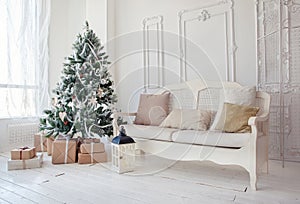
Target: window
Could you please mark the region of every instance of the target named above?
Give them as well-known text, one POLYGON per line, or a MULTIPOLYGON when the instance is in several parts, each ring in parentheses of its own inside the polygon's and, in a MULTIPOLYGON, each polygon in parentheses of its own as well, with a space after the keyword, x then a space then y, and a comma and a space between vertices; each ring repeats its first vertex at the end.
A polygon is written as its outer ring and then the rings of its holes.
POLYGON ((47 106, 48 96, 48 34, 50 6, 50 1, 44 0, 0 0, 0 24, 1 28, 0 37, 0 97, 0 118, 25 117, 36 116, 40 114, 42 109, 47 106))

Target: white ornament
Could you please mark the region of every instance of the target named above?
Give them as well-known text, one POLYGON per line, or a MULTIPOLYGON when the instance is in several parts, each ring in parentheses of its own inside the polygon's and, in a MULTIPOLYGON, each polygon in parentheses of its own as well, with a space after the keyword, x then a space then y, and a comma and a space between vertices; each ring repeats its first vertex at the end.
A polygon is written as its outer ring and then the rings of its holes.
POLYGON ((103 90, 99 87, 97 94, 100 98, 101 98, 103 94, 103 90))
POLYGON ((60 118, 63 123, 64 121, 64 119, 66 116, 67 115, 66 112, 59 112, 59 118, 60 118))
POLYGON ((95 105, 97 104, 97 99, 93 96, 90 100, 90 104, 95 105))
POLYGON ((73 102, 69 102, 67 106, 69 107, 73 107, 74 103, 73 105, 73 102))

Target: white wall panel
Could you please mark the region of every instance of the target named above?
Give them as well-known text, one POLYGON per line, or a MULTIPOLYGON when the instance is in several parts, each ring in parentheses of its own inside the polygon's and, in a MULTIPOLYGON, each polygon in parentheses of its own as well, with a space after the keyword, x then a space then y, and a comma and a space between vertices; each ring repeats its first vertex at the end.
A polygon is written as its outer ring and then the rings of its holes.
MULTIPOLYGON (((219 2, 218 0, 165 0, 161 1, 155 0, 115 0, 115 5, 114 10, 115 14, 115 40, 121 43, 115 43, 115 51, 116 56, 119 60, 114 68, 115 72, 115 78, 119 95, 119 106, 122 110, 131 109, 135 109, 138 107, 127 107, 130 93, 138 90, 143 85, 138 83, 140 77, 143 77, 143 72, 138 70, 143 69, 143 63, 142 58, 137 58, 131 57, 130 61, 125 59, 126 53, 125 47, 132 52, 136 52, 136 57, 143 57, 138 53, 142 51, 142 20, 147 17, 162 15, 164 19, 164 28, 165 34, 164 38, 165 58, 165 68, 169 74, 166 74, 166 84, 171 83, 178 82, 179 70, 179 57, 178 28, 178 12, 184 9, 190 9, 197 8, 219 2), (132 83, 132 77, 126 78, 128 74, 135 76, 136 80, 132 83), (136 39, 130 41, 128 39, 136 39)), ((256 65, 255 42, 255 1, 251 0, 234 0, 234 19, 236 44, 238 48, 236 54, 236 81, 244 85, 256 85, 256 65)), ((211 67, 214 67, 213 63, 205 57, 205 52, 219 52, 220 48, 218 42, 222 40, 218 35, 219 30, 224 30, 224 23, 221 18, 215 20, 215 32, 201 32, 206 29, 208 25, 198 26, 189 25, 193 32, 187 33, 187 37, 191 39, 190 44, 192 53, 188 53, 196 60, 191 64, 190 69, 199 69, 202 70, 191 75, 198 73, 199 77, 214 79, 225 78, 223 71, 217 72, 211 67), (197 34, 199 30, 198 40, 205 46, 197 49, 197 42, 193 40, 197 34), (220 76, 216 77, 219 72, 220 76)), ((211 58, 217 66, 222 70, 224 60, 224 56, 220 56, 218 60, 215 56, 211 58)), ((211 30, 212 24, 208 26, 211 30)))

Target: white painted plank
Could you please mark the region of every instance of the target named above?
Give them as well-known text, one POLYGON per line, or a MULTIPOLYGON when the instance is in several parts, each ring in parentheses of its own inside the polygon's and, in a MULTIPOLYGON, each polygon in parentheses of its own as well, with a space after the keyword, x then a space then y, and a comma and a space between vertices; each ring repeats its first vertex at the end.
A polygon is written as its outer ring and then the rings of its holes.
MULTIPOLYGON (((170 183, 169 186, 168 186, 161 188, 161 182, 162 178, 157 177, 157 178, 146 176, 146 178, 150 178, 149 182, 145 183, 145 180, 142 181, 141 185, 139 185, 140 177, 123 175, 119 175, 113 172, 108 171, 108 173, 106 172, 107 176, 113 179, 113 183, 110 185, 106 187, 109 188, 114 185, 123 187, 122 186, 124 183, 124 189, 122 190, 122 188, 117 190, 118 193, 120 191, 126 191, 126 187, 129 188, 133 188, 133 192, 129 192, 132 193, 138 191, 146 192, 145 195, 142 195, 143 198, 147 197, 150 193, 154 193, 154 194, 159 196, 159 195, 164 198, 167 194, 165 192, 161 192, 160 188, 161 189, 172 189, 174 181, 172 181, 168 179, 163 179, 170 183), (150 187, 150 189, 141 189, 141 186, 144 187, 144 185, 150 187), (153 185, 154 184, 158 185, 157 186, 157 187, 153 185), (158 192, 154 192, 152 191, 157 191, 158 192), (154 182, 157 181, 157 183, 154 182)), ((71 169, 75 172, 77 168, 81 167, 75 166, 75 167, 71 169)), ((195 185, 195 189, 199 189, 199 185, 195 185)), ((173 197, 178 195, 175 191, 175 193, 173 193, 173 197)), ((88 177, 86 177, 86 182, 89 182, 88 177)), ((91 169, 92 169, 96 168, 96 164, 95 166, 91 167, 91 169)), ((182 186, 182 184, 186 184, 191 185, 188 183, 183 183, 179 186, 182 186)), ((92 174, 92 175, 97 174, 97 172, 93 173, 92 174)), ((232 196, 231 195, 230 200, 234 197, 232 196)), ((80 172, 75 173, 80 175, 80 172)), ((198 195, 199 192, 194 193, 198 195)), ((211 196, 213 197, 216 195, 214 194, 211 196)), ((63 165, 64 167, 67 165, 63 165)), ((127 193, 124 194, 128 194, 128 191, 127 193)), ((103 173, 102 171, 101 174, 103 173)), ((114 189, 116 188, 115 186, 114 189)))
MULTIPOLYGON (((126 195, 131 193, 132 195, 132 199, 134 199, 138 196, 134 195, 134 192, 138 192, 139 189, 138 188, 135 181, 132 179, 135 177, 120 175, 116 174, 113 172, 108 171, 108 174, 112 174, 113 176, 122 178, 126 178, 127 180, 128 181, 124 182, 124 189, 121 188, 116 190, 116 192, 118 192, 126 190, 128 186, 128 183, 132 183, 132 186, 137 189, 133 189, 133 191, 129 193, 128 192, 123 193, 126 195)), ((145 194, 140 196, 143 199, 147 198, 148 195, 149 197, 149 190, 151 189, 146 189, 144 190, 145 194)), ((65 168, 67 169, 71 165, 58 165, 53 168, 50 169, 58 168, 61 169, 65 168)), ((80 166, 79 166, 75 164, 77 166, 73 166, 73 168, 68 171, 77 171, 76 169, 79 168, 87 168, 87 166, 86 167, 80 166)), ((152 199, 157 202, 163 198, 163 199, 166 197, 165 194, 163 194, 156 200, 152 199)), ((73 173, 77 175, 77 178, 82 176, 79 175, 86 171, 78 171, 79 172, 73 173)), ((85 180, 85 182, 89 182, 89 176, 87 176, 85 180)), ((112 186, 114 185, 119 186, 118 183, 113 182, 112 186)), ((95 166, 89 167, 88 168, 89 168, 93 169, 97 167, 96 164, 95 166)), ((43 171, 40 169, 33 169, 33 171, 43 171)), ((111 186, 107 186, 104 188, 111 188, 111 186)), ((60 179, 63 179, 65 175, 63 176, 61 176, 60 179)), ((111 193, 110 189, 109 192, 105 192, 109 194, 111 193)), ((93 186, 96 185, 95 188, 97 187, 97 184, 93 184, 93 186)), ((151 198, 153 198, 153 195, 150 195, 151 198)), ((62 180, 63 183, 66 183, 64 182, 66 181, 62 180)), ((92 181, 94 181, 94 178, 92 178, 92 181)), ((169 200, 164 200, 167 201, 171 201, 169 200)), ((93 175, 90 177, 94 177, 93 175)), ((97 166, 100 167, 102 166, 97 166)), ((54 173, 49 173, 52 174, 54 173)))
MULTIPOLYGON (((282 169, 279 162, 271 161, 270 170, 270 175, 265 174, 259 175, 258 191, 251 191, 243 192, 232 190, 226 187, 236 187, 243 186, 248 183, 247 174, 243 170, 232 167, 222 167, 218 165, 194 162, 178 162, 171 167, 157 173, 149 174, 151 170, 160 168, 166 164, 165 161, 157 158, 152 161, 146 158, 142 163, 138 163, 136 171, 128 174, 118 174, 105 167, 109 167, 110 163, 91 165, 80 165, 76 164, 56 165, 51 164, 51 157, 45 157, 44 167, 36 169, 11 171, 7 172, 4 167, 0 169, 0 202, 7 203, 18 203, 32 200, 39 203, 46 203, 52 200, 64 203, 158 203, 230 203, 234 202, 241 203, 299 203, 300 187, 300 178, 298 178, 300 167, 300 163, 288 163, 285 169, 282 169), (9 192, 13 190, 19 194, 13 195, 9 192), (148 175, 137 175, 147 171, 148 175), (198 183, 205 180, 205 184, 198 183), (143 166, 143 162, 149 164, 143 166), (28 193, 29 188, 32 192, 28 193), (221 186, 214 186, 216 184, 221 186)), ((0 167, 4 164, 8 157, 2 156, 0 159, 0 167)))
POLYGON ((0 204, 9 204, 11 203, 5 200, 0 197, 0 204))
POLYGON ((18 195, 12 192, 8 191, 7 191, 3 193, 1 193, 0 198, 1 196, 1 200, 3 200, 9 203, 16 203, 29 204, 38 203, 36 202, 35 202, 29 198, 21 196, 18 195))
POLYGON ((50 198, 47 196, 43 195, 38 192, 36 192, 31 189, 29 189, 15 183, 6 181, 5 179, 0 178, 0 189, 4 189, 7 191, 12 192, 17 195, 21 197, 29 197, 36 202, 41 203, 47 203, 51 204, 58 203, 62 203, 52 198, 50 198))

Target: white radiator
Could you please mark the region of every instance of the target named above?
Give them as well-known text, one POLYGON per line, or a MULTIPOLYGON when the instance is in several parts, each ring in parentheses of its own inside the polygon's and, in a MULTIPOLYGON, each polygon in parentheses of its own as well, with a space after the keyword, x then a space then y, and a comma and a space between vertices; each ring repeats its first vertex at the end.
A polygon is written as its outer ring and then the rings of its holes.
POLYGON ((38 132, 39 128, 38 129, 39 124, 37 123, 23 123, 21 124, 9 124, 8 127, 8 139, 9 145, 11 148, 15 148, 20 147, 25 145, 29 145, 29 146, 33 145, 33 138, 34 134, 38 132))

